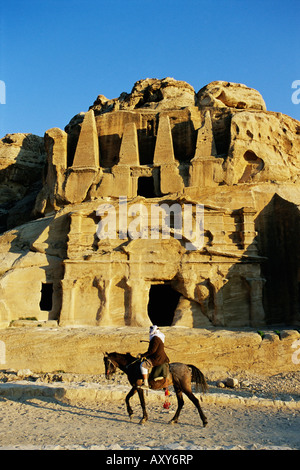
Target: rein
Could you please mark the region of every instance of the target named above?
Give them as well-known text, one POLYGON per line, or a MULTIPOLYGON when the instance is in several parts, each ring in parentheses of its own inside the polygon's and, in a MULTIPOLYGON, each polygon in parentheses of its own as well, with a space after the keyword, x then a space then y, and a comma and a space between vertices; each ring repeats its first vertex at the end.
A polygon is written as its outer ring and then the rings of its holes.
MULTIPOLYGON (((107 365, 109 366, 111 364, 116 367, 117 367, 117 363, 116 365, 108 356, 106 359, 108 364, 107 365)), ((106 372, 106 376, 109 376, 111 372, 109 367, 108 367, 106 372)))
MULTIPOLYGON (((121 368, 120 367, 120 365, 112 359, 111 358, 107 356, 106 361, 107 359, 108 365, 111 364, 115 367, 121 368)), ((138 361, 140 361, 140 358, 136 358, 134 361, 124 366, 125 369, 129 368, 132 365, 138 361)), ((106 374, 107 376, 112 373, 111 372, 108 367, 106 374)))
POLYGON ((141 358, 138 358, 136 359, 132 362, 126 366, 126 368, 130 367, 132 364, 136 363, 136 362, 141 360, 141 358))

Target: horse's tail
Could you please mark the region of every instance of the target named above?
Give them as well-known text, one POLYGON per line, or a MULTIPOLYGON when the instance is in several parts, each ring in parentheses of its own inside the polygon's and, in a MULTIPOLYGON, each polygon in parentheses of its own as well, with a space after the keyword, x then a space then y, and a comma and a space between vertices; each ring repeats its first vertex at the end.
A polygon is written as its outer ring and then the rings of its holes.
POLYGON ((208 386, 205 378, 203 374, 196 366, 188 364, 190 365, 187 366, 191 369, 192 375, 191 381, 196 383, 196 392, 199 392, 200 390, 204 393, 208 391, 208 386))

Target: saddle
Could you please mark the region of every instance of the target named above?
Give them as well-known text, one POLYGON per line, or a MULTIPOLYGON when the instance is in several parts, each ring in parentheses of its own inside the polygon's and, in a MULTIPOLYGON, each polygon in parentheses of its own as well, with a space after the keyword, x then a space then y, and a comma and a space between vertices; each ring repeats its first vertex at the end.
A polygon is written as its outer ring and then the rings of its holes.
MULTIPOLYGON (((165 387, 169 373, 169 363, 164 363, 164 364, 157 366, 152 367, 149 371, 149 385, 151 389, 160 389, 165 387)), ((131 382, 133 382, 136 380, 142 380, 142 375, 140 369, 141 360, 133 363, 127 366, 128 372, 128 377, 131 382)))
POLYGON ((169 365, 168 363, 164 363, 164 364, 153 367, 150 371, 149 376, 149 380, 154 381, 160 380, 165 378, 168 376, 169 370, 169 365))
POLYGON ((169 374, 169 366, 168 362, 158 366, 153 367, 149 372, 149 385, 151 389, 159 389, 163 388, 168 385, 167 384, 167 378, 169 374))

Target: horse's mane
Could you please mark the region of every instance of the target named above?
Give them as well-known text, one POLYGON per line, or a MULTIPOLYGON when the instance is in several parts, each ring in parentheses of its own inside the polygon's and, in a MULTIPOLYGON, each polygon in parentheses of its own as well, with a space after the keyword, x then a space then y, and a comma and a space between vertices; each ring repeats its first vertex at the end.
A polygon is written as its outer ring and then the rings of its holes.
POLYGON ((113 360, 114 357, 117 361, 118 358, 125 358, 129 363, 137 358, 132 355, 132 354, 128 352, 124 354, 124 353, 113 352, 108 354, 113 360))

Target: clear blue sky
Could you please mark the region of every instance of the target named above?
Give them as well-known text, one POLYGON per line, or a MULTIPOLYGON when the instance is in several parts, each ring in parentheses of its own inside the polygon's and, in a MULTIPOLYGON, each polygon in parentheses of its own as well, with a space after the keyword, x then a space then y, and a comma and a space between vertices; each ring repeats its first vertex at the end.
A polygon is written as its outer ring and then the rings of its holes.
POLYGON ((268 110, 282 112, 300 120, 300 106, 292 103, 292 82, 300 79, 300 0, 105 0, 0 0, 0 79, 6 84, 6 104, 0 104, 0 138, 7 133, 26 132, 42 135, 51 127, 63 128, 76 113, 87 110, 99 93, 111 98, 118 97, 122 91, 130 92, 134 83, 141 78, 163 78, 168 76, 189 82, 196 91, 211 81, 222 80, 243 83, 258 90, 264 97, 268 110))

